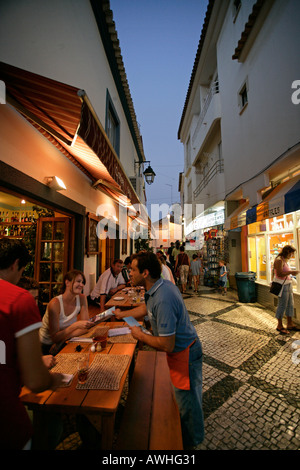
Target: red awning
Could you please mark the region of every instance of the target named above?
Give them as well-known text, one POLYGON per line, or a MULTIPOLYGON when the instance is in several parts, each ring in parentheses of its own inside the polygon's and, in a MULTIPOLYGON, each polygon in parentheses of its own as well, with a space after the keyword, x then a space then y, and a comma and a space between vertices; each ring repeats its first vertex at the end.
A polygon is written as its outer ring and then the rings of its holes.
POLYGON ((105 190, 109 189, 112 195, 118 202, 122 199, 124 203, 139 203, 138 198, 93 109, 84 91, 71 86, 0 62, 0 79, 5 83, 6 93, 6 102, 13 106, 39 131, 83 172, 92 180, 93 184, 105 190))

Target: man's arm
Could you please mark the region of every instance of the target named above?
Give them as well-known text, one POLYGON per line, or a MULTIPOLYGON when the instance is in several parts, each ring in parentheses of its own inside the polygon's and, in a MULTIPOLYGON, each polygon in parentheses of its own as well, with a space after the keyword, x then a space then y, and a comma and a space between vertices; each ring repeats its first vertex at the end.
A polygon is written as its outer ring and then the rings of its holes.
POLYGON ((121 284, 116 287, 111 289, 110 288, 109 295, 112 296, 119 291, 126 287, 126 284, 121 284))
POLYGON ((123 318, 131 316, 138 320, 138 319, 142 320, 147 314, 146 304, 142 304, 132 309, 126 310, 124 310, 116 309, 114 313, 115 317, 119 320, 123 319, 123 318))
POLYGON ((37 393, 50 389, 54 390, 58 387, 62 385, 62 375, 49 372, 43 362, 41 352, 41 347, 38 334, 38 328, 16 338, 18 363, 20 368, 23 384, 29 388, 32 392, 37 393))
POLYGON ((90 294, 91 299, 94 299, 99 297, 100 295, 100 287, 102 279, 101 280, 102 276, 100 276, 91 293, 90 294))
POLYGON ((140 327, 131 327, 131 332, 134 338, 142 342, 155 349, 169 353, 173 352, 175 345, 175 335, 167 336, 154 336, 143 333, 140 327))
POLYGON ((105 311, 106 295, 107 294, 101 294, 100 297, 100 313, 104 312, 105 311))

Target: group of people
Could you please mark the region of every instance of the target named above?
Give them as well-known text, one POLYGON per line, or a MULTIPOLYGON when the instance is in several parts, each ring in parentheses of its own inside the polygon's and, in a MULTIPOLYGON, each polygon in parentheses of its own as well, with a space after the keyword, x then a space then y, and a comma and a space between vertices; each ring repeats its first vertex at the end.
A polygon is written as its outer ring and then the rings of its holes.
MULTIPOLYGON (((31 258, 22 240, 0 239, 0 340, 6 345, 5 363, 0 364, 0 373, 1 383, 6 385, 0 389, 0 448, 11 449, 30 449, 33 432, 33 427, 26 410, 19 398, 22 385, 37 393, 49 389, 55 390, 63 384, 63 375, 48 371, 55 363, 55 355, 71 337, 83 334, 94 324, 89 320, 88 301, 82 290, 86 281, 83 272, 76 270, 71 271, 64 277, 62 294, 50 300, 45 313, 42 319, 36 300, 39 285, 26 283, 22 276, 26 265, 31 258), (22 277, 23 282, 22 287, 18 286, 22 277)), ((162 277, 162 268, 163 264, 155 254, 150 252, 142 252, 131 257, 124 267, 122 260, 114 260, 111 267, 101 275, 90 296, 90 300, 99 300, 99 305, 105 305, 107 298, 129 283, 133 286, 144 286, 147 291, 145 295, 145 303, 130 311, 130 315, 140 319, 148 316, 152 332, 150 336, 137 327, 132 328, 133 337, 156 349, 166 352, 175 395, 179 407, 182 424, 182 432, 185 448, 198 445, 204 438, 204 424, 202 408, 202 347, 196 331, 190 321, 188 313, 177 286, 162 277)), ((117 319, 122 319, 127 313, 117 309, 115 313, 117 319)))
POLYGON ((203 271, 202 257, 197 254, 193 254, 192 261, 185 251, 185 247, 184 243, 180 244, 177 240, 176 243, 172 242, 167 251, 169 261, 168 263, 167 258, 162 249, 159 250, 157 254, 161 260, 163 257, 168 264, 172 274, 172 282, 177 284, 183 294, 186 292, 188 283, 194 285, 194 292, 197 292, 200 285, 200 276, 203 271))
MULTIPOLYGON (((30 258, 24 243, 20 240, 0 239, 0 340, 5 346, 5 360, 0 366, 1 383, 6 385, 0 388, 0 419, 2 424, 0 434, 0 446, 9 449, 22 449, 29 448, 33 431, 31 422, 26 411, 19 398, 21 386, 25 385, 35 393, 48 389, 54 390, 63 384, 62 374, 50 373, 49 369, 55 364, 55 355, 63 346, 68 339, 86 333, 93 324, 89 319, 88 302, 99 302, 100 310, 103 309, 108 298, 127 285, 145 287, 145 303, 127 311, 116 309, 115 316, 118 321, 129 315, 139 320, 149 318, 152 334, 147 334, 139 327, 131 327, 133 337, 158 350, 166 352, 173 387, 181 418, 183 440, 185 448, 194 447, 204 440, 204 423, 202 407, 202 347, 197 333, 190 320, 184 301, 178 288, 173 281, 166 278, 166 274, 172 271, 163 255, 145 251, 133 255, 125 260, 125 265, 121 259, 114 260, 110 268, 103 273, 88 298, 82 293, 86 280, 83 272, 74 269, 65 275, 62 294, 51 299, 42 319, 37 304, 38 284, 33 284, 23 279, 22 274, 30 258), (167 266, 168 271, 162 269, 167 266)), ((274 263, 275 277, 284 283, 276 314, 278 321, 277 330, 283 334, 297 328, 291 320, 294 313, 290 276, 299 272, 289 270, 288 261, 295 250, 291 247, 285 247, 274 263), (288 319, 287 330, 282 326, 282 317, 285 312, 288 319)), ((175 259, 174 267, 188 266, 193 276, 198 277, 197 256, 189 263, 183 247, 179 247, 179 252, 175 259)), ((227 273, 225 264, 220 262, 220 277, 225 285, 227 273)), ((180 268, 186 275, 188 270, 180 268)), ((197 279, 193 280, 197 287, 197 279)))
MULTIPOLYGON (((195 294, 198 290, 200 285, 201 277, 205 272, 206 268, 202 256, 198 253, 194 253, 191 260, 185 251, 184 243, 180 244, 177 240, 176 243, 172 242, 167 251, 171 265, 174 267, 174 278, 177 280, 182 293, 186 293, 188 283, 191 289, 192 282, 193 284, 195 294)), ((227 291, 228 273, 225 261, 220 259, 219 264, 220 269, 219 278, 219 288, 223 295, 226 295, 227 291)), ((164 253, 161 249, 159 253, 164 253)))

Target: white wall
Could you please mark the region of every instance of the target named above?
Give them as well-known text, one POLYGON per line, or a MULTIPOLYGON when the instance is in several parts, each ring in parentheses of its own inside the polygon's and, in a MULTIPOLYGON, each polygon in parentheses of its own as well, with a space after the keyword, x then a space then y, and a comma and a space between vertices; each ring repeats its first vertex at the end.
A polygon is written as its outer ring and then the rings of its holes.
MULTIPOLYGON (((292 91, 291 86, 292 82, 300 77, 299 44, 299 34, 300 2, 292 0, 276 0, 244 63, 240 63, 232 57, 245 22, 244 13, 235 25, 229 8, 217 46, 218 69, 222 104, 222 118, 221 123, 223 154, 225 162, 225 175, 226 193, 230 192, 237 186, 257 174, 289 148, 299 142, 300 114, 300 106, 295 106, 291 100, 292 91), (239 115, 238 98, 238 93, 243 83, 247 78, 249 86, 248 97, 249 103, 243 113, 239 115)), ((241 15, 244 7, 249 2, 242 2, 241 15)))

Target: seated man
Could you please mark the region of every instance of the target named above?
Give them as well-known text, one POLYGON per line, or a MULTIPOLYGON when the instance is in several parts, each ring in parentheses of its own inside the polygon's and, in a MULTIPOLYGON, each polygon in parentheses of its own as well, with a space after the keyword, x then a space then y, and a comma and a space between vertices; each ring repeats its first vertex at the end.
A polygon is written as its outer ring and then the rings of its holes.
POLYGON ((94 301, 100 298, 100 312, 103 312, 105 309, 105 303, 118 291, 122 289, 127 285, 121 273, 123 266, 123 261, 119 259, 115 259, 110 267, 100 276, 98 281, 95 286, 90 295, 90 300, 94 301))

